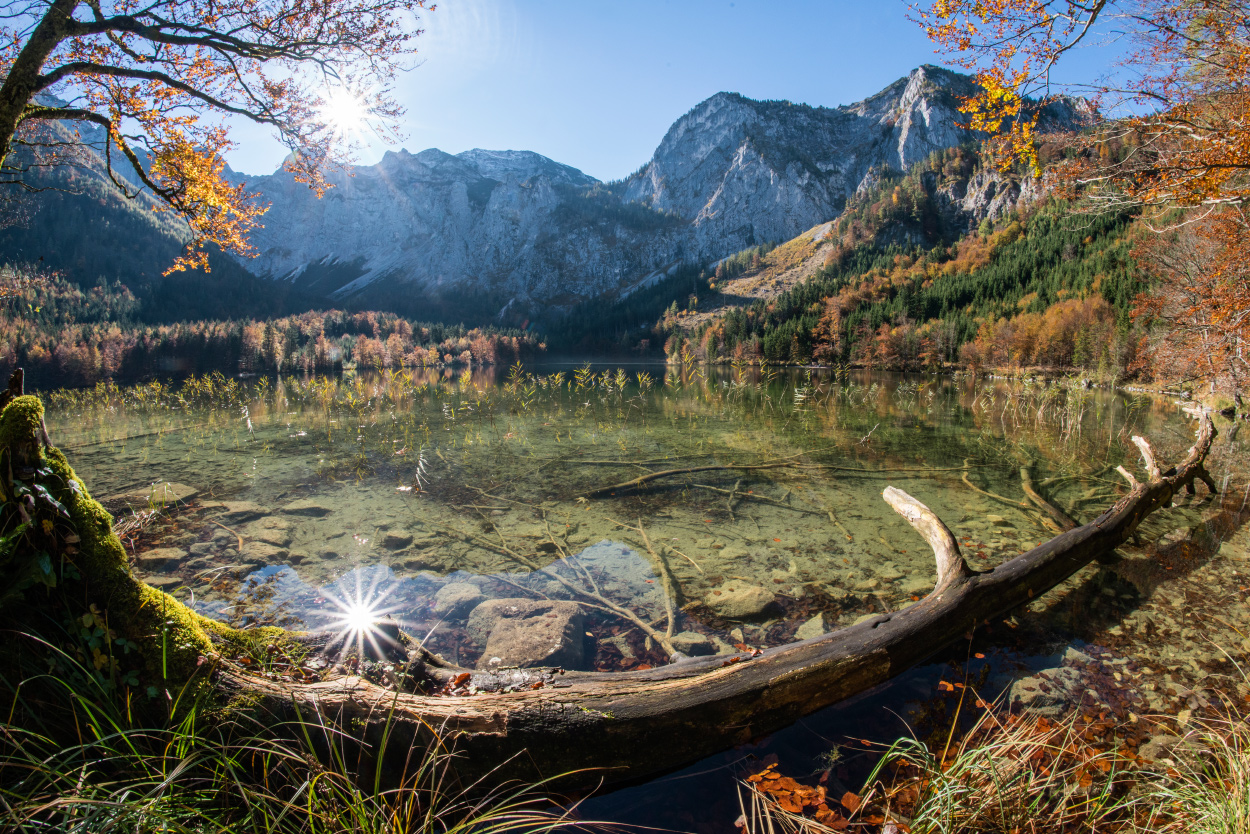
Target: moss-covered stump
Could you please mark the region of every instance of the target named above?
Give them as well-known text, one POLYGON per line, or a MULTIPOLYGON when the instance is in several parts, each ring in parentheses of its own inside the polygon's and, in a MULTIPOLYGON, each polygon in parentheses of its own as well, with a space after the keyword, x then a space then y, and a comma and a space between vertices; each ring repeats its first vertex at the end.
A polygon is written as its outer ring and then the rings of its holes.
POLYGON ((50 445, 43 419, 43 406, 38 397, 20 394, 20 381, 1 396, 0 427, 0 621, 5 628, 31 634, 49 643, 49 651, 63 651, 96 668, 113 686, 146 689, 152 694, 165 690, 182 691, 189 684, 207 679, 199 673, 205 659, 214 655, 213 638, 234 641, 243 637, 231 628, 197 614, 175 598, 138 580, 131 571, 125 550, 112 528, 112 519, 73 470, 63 453, 50 445))

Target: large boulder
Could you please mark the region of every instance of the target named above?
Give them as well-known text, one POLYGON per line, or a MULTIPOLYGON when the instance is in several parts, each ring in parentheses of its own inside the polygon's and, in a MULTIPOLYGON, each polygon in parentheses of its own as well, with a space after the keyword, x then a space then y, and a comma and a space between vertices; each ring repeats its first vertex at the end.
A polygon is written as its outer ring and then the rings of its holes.
POLYGON ((553 666, 575 669, 584 666, 583 636, 584 632, 583 616, 579 606, 573 602, 515 598, 490 600, 477 605, 469 619, 468 628, 469 636, 479 643, 485 633, 485 648, 477 666, 483 669, 512 666, 526 667, 553 666))

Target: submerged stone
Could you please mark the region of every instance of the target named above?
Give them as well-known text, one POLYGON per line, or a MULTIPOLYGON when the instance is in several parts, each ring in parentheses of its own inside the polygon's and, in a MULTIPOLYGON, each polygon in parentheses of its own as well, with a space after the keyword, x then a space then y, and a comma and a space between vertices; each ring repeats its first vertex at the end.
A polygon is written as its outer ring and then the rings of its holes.
POLYGON ((163 568, 176 565, 182 562, 188 555, 186 551, 179 548, 159 548, 139 553, 136 557, 136 564, 139 569, 145 571, 159 570, 163 568))
POLYGON ((137 509, 146 509, 150 507, 163 507, 188 501, 200 494, 198 490, 188 485, 172 482, 160 482, 112 495, 104 500, 111 505, 122 504, 137 509))
POLYGON ((225 520, 237 522, 250 520, 264 515, 267 511, 260 505, 251 501, 222 501, 217 505, 222 511, 219 517, 225 520))
POLYGON ((387 532, 383 537, 380 543, 382 547, 391 550, 400 550, 412 544, 414 539, 413 535, 404 531, 398 531, 396 532, 387 532))
POLYGON ((715 614, 726 619, 750 619, 760 617, 776 607, 774 595, 763 587, 738 581, 733 581, 721 585, 706 596, 704 601, 715 614))
POLYGON ((437 593, 432 608, 432 613, 439 618, 456 620, 466 618, 483 600, 484 596, 480 589, 475 585, 467 583, 451 583, 441 588, 437 593))
POLYGON ((239 556, 245 563, 271 565, 285 562, 289 556, 288 550, 269 543, 258 541, 246 542, 239 556))
POLYGON ((240 531, 245 538, 269 544, 281 548, 287 548, 293 540, 293 528, 291 522, 285 519, 270 516, 263 518, 248 525, 240 531))
POLYGON ((827 625, 824 614, 820 613, 811 618, 798 628, 795 633, 795 639, 800 641, 822 636, 828 631, 827 625))
MULTIPOLYGON (((700 656, 714 654, 716 648, 711 639, 700 633, 689 631, 684 631, 673 636, 671 642, 675 650, 687 656, 700 656)), ((633 656, 631 651, 629 656, 633 656)))
POLYGON ((282 512, 293 515, 309 516, 314 517, 323 517, 330 514, 333 510, 318 501, 311 499, 302 499, 290 503, 282 508, 282 512))
POLYGON ((914 575, 904 580, 900 586, 900 590, 905 594, 912 596, 925 596, 933 590, 935 585, 935 580, 928 577, 914 575))
POLYGON ((564 601, 517 599, 489 600, 477 606, 470 617, 469 633, 480 633, 489 625, 489 636, 477 668, 552 666, 579 668, 584 664, 583 636, 584 621, 580 607, 576 603, 564 601))

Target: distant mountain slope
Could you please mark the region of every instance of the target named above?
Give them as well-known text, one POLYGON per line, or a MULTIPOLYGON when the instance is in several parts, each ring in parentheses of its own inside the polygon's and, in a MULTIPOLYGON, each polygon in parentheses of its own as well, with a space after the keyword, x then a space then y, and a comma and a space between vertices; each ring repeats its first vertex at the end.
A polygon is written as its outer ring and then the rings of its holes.
POLYGON ((623 197, 678 214, 694 224, 696 249, 703 256, 720 257, 757 242, 788 239, 816 223, 837 217, 849 198, 869 181, 872 169, 886 166, 903 172, 935 150, 952 147, 972 137, 957 126, 964 119, 958 111, 958 95, 970 95, 975 89, 970 77, 924 65, 877 94, 857 104, 834 108, 819 108, 777 101, 759 102, 731 93, 720 93, 697 106, 674 124, 646 167, 629 179, 623 197))
POLYGON ((974 147, 935 152, 905 175, 891 174, 856 196, 836 222, 818 226, 778 246, 745 250, 721 263, 695 304, 673 303, 651 330, 631 333, 632 343, 664 344, 668 355, 710 361, 843 364, 911 369, 958 361, 970 367, 1020 365, 1086 369, 1107 377, 1123 374, 1132 362, 1138 335, 1133 333, 1129 313, 1145 279, 1131 256, 1134 222, 1132 212, 1074 213, 1073 205, 1041 196, 1035 180, 1003 174, 982 163, 974 147))

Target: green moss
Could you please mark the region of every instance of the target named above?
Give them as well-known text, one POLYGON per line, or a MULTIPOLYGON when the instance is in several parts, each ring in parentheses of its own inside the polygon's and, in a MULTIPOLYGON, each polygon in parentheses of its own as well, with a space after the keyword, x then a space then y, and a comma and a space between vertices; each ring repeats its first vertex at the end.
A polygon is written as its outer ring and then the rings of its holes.
POLYGON ((180 685, 192 679, 201 659, 213 652, 207 625, 217 626, 168 594, 147 585, 133 576, 122 544, 112 529, 112 517, 89 493, 60 450, 51 448, 47 454, 49 466, 65 485, 57 497, 65 506, 81 540, 74 562, 80 573, 90 601, 107 613, 110 628, 140 646, 149 678, 180 685))
MULTIPOLYGON (((199 672, 202 658, 213 655, 224 646, 237 652, 261 655, 265 646, 284 645, 293 655, 299 651, 293 634, 279 628, 235 629, 199 614, 172 596, 140 581, 131 571, 127 553, 113 529, 113 518, 92 495, 59 449, 41 449, 43 406, 37 397, 25 396, 14 399, 0 414, 0 449, 11 449, 20 445, 41 450, 44 470, 37 479, 63 505, 78 539, 73 548, 60 544, 47 550, 63 554, 76 570, 76 576, 65 578, 61 599, 70 622, 90 612, 102 615, 115 635, 138 646, 146 685, 162 684, 175 695, 189 684, 195 689, 207 681, 199 672)), ((42 544, 15 551, 14 558, 37 558, 42 544)), ((64 518, 54 522, 63 527, 64 518)))
MULTIPOLYGON (((29 443, 40 436, 42 430, 44 410, 41 400, 32 395, 25 395, 13 399, 0 414, 0 448, 6 448, 22 443, 29 443)), ((36 443, 36 449, 40 444, 36 443)))

